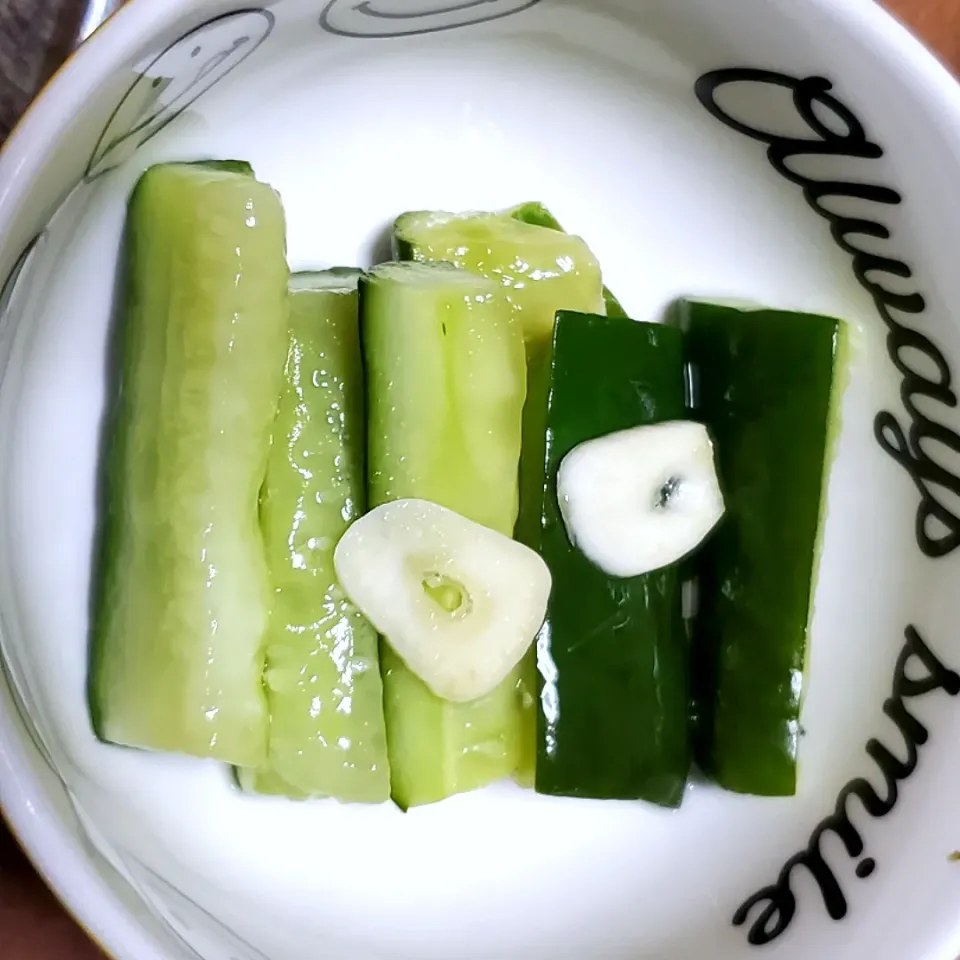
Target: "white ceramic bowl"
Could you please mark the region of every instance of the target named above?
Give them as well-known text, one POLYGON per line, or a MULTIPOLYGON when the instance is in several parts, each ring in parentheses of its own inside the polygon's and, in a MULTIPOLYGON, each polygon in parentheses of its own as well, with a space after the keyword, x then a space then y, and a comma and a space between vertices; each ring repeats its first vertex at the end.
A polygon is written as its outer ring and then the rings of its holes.
POLYGON ((936 61, 870 0, 278 0, 261 8, 227 0, 134 0, 74 56, 26 117, 0 157, 0 462, 0 800, 18 835, 61 897, 110 952, 123 959, 568 960, 630 958, 953 960, 960 954, 960 821, 960 699, 960 415, 952 375, 960 361, 960 91, 936 61), (855 334, 813 629, 800 791, 789 801, 739 797, 697 784, 676 814, 631 804, 547 800, 503 785, 411 813, 242 799, 218 766, 116 750, 93 739, 83 694, 97 435, 104 401, 104 347, 125 197, 137 175, 153 160, 209 155, 243 156, 284 194, 292 266, 374 260, 391 216, 408 208, 490 208, 538 198, 592 245, 629 313, 647 320, 677 293, 733 296, 845 316, 855 334))

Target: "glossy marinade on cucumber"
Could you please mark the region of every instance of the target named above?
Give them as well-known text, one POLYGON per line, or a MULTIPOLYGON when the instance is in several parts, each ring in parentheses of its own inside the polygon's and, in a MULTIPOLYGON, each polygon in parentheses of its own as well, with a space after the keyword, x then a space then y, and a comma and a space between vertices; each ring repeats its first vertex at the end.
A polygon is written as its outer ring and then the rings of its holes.
MULTIPOLYGON (((566 232, 554 215, 546 206, 539 202, 529 201, 507 209, 504 213, 519 221, 533 225, 543 227, 564 233, 566 232)), ((626 317, 627 313, 609 287, 603 286, 603 296, 606 315, 612 317, 626 317)))
POLYGON ((581 238, 505 213, 474 213, 456 214, 437 211, 406 212, 394 222, 394 248, 400 260, 447 261, 496 281, 518 315, 530 351, 551 339, 556 310, 563 309, 602 312, 604 308, 603 287, 600 266, 587 245, 581 238))
MULTIPOLYGON (((360 282, 362 335, 368 403, 368 495, 370 508, 407 497, 431 501, 510 537, 518 510, 517 475, 526 384, 523 337, 515 316, 493 282, 446 263, 396 263, 377 266, 360 282)), ((439 698, 386 643, 382 644, 382 666, 393 797, 402 808, 432 802, 512 775, 520 764, 523 706, 517 669, 490 694, 472 703, 455 703, 439 698)))
POLYGON ((334 572, 333 551, 344 531, 365 511, 364 466, 365 421, 358 313, 358 270, 338 269, 293 275, 290 282, 289 344, 284 382, 260 504, 260 519, 273 590, 270 621, 264 642, 266 659, 264 681, 270 720, 268 770, 276 776, 265 792, 284 792, 288 784, 293 795, 332 796, 342 801, 381 802, 389 799, 389 774, 376 632, 346 598, 334 572))
POLYGON ((823 515, 826 480, 843 376, 844 324, 835 318, 767 309, 747 309, 689 300, 673 304, 669 319, 684 332, 687 355, 694 372, 694 416, 706 423, 716 440, 728 510, 725 518, 696 561, 699 607, 693 626, 696 700, 701 714, 698 736, 698 762, 717 783, 730 790, 758 795, 790 795, 795 792, 808 634, 823 515))
MULTIPOLYGON (((680 805, 691 761, 688 728, 688 658, 681 613, 681 581, 675 564, 634 577, 612 576, 585 555, 567 534, 555 485, 562 461, 582 444, 636 427, 680 421, 686 416, 682 335, 675 328, 618 318, 562 312, 558 315, 552 348, 543 381, 532 385, 530 402, 542 405, 540 457, 523 492, 519 538, 540 553, 552 571, 553 585, 546 620, 536 642, 539 671, 536 788, 540 793, 596 798, 640 798, 669 806, 680 805)), ((651 493, 649 511, 657 509, 651 493)))
POLYGON ((287 351, 288 285, 283 207, 273 189, 250 176, 246 165, 170 163, 151 167, 140 179, 128 204, 116 351, 120 371, 107 416, 100 543, 95 576, 89 693, 94 726, 101 739, 128 746, 211 757, 242 766, 257 766, 266 759, 268 719, 262 684, 262 643, 270 602, 270 585, 258 520, 258 495, 268 457, 287 351))

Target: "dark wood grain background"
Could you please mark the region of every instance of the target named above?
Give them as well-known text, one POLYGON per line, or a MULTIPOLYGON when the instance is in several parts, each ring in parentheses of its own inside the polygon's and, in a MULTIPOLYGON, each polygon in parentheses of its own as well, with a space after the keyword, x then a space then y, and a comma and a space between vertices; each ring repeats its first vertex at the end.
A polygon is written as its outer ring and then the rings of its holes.
MULTIPOLYGON (((36 91, 46 82, 71 47, 82 17, 84 3, 77 0, 0 0, 0 142, 4 139, 36 91)), ((86 938, 38 878, 8 832, 0 825, 0 960, 103 960, 102 955, 86 938)), ((960 0, 887 0, 889 7, 928 42, 955 71, 960 72, 960 0)), ((161 4, 168 0, 141 0, 161 4)))

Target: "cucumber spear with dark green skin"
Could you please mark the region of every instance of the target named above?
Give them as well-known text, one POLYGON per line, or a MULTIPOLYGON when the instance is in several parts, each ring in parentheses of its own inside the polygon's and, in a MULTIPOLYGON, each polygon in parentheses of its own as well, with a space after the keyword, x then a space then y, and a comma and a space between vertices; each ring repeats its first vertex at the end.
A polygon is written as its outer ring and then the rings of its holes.
POLYGON ((612 578, 591 562, 571 541, 564 526, 557 497, 556 478, 562 459, 583 442, 639 426, 683 419, 685 394, 682 338, 678 329, 620 318, 559 313, 549 363, 531 401, 541 405, 538 471, 530 470, 522 494, 518 538, 539 552, 550 568, 554 582, 546 620, 536 642, 539 677, 536 788, 540 793, 595 798, 640 798, 671 807, 681 803, 690 763, 687 647, 681 615, 681 584, 676 565, 631 578, 612 578))
POLYGON ((376 631, 345 597, 334 572, 333 552, 341 536, 364 509, 364 449, 365 427, 357 290, 360 270, 337 270, 293 275, 290 285, 290 344, 271 453, 261 494, 260 516, 273 588, 271 617, 265 640, 265 688, 271 721, 267 767, 252 783, 263 792, 332 797, 345 802, 383 802, 390 798, 389 775, 376 631))
POLYGON ((694 415, 714 433, 728 515, 696 559, 699 608, 693 624, 694 680, 699 718, 697 760, 707 774, 725 788, 742 793, 779 796, 795 794, 807 637, 822 521, 830 441, 840 393, 843 323, 833 318, 762 309, 747 310, 696 301, 681 301, 671 308, 671 321, 684 330, 687 354, 695 373, 694 415))
POLYGON ((101 739, 128 746, 214 758, 242 766, 259 766, 266 756, 268 718, 262 687, 262 642, 269 612, 270 586, 256 510, 283 376, 288 317, 284 214, 272 188, 255 180, 244 163, 154 165, 139 180, 128 206, 119 333, 120 381, 107 422, 103 524, 96 576, 89 690, 94 727, 101 739))

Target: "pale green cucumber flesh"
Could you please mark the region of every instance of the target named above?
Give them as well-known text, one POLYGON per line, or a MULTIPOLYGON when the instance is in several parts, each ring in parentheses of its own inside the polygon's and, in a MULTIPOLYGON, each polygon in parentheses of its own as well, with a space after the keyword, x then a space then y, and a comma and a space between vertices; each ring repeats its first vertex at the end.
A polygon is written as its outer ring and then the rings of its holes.
POLYGON ((234 768, 235 780, 241 791, 245 793, 273 797, 279 797, 289 800, 302 801, 319 798, 318 796, 307 794, 285 781, 274 771, 265 767, 260 769, 246 768, 234 768))
POLYGON ((518 497, 516 474, 521 442, 520 412, 526 393, 525 351, 519 326, 492 282, 446 264, 395 263, 378 266, 360 281, 368 405, 368 479, 370 506, 406 497, 417 497, 441 504, 481 524, 510 535, 517 517, 518 497))
POLYGON ((239 765, 258 765, 266 755, 267 716, 262 687, 262 642, 269 605, 269 582, 257 517, 258 493, 265 469, 287 346, 287 280, 284 215, 276 193, 250 176, 201 164, 169 164, 151 167, 140 180, 129 203, 123 267, 123 287, 115 353, 119 371, 107 420, 99 547, 95 577, 89 689, 92 719, 101 739, 128 746, 211 757, 239 765))
POLYGON ((436 802, 455 794, 469 792, 510 776, 518 769, 523 758, 523 717, 520 711, 519 666, 506 680, 487 696, 468 704, 452 703, 435 696, 419 677, 411 671, 385 641, 382 646, 381 661, 384 679, 388 739, 392 761, 392 796, 397 805, 404 809, 436 802))
MULTIPOLYGON (((403 263, 379 266, 361 280, 361 311, 368 400, 368 489, 371 507, 409 496, 433 501, 510 536, 517 513, 521 415, 526 390, 523 336, 512 309, 504 303, 491 281, 446 264, 403 263)), ((511 776, 520 765, 523 752, 524 715, 518 670, 488 696, 472 703, 452 703, 435 696, 384 641, 381 656, 393 798, 403 808, 439 800, 511 776)))
POLYGON ((270 623, 266 637, 265 689, 271 718, 268 767, 281 782, 267 785, 278 793, 288 783, 296 794, 331 796, 345 802, 382 802, 389 799, 390 788, 377 633, 342 593, 334 570, 333 552, 338 540, 364 509, 364 410, 358 322, 357 271, 298 275, 291 281, 290 340, 285 379, 261 501, 260 517, 274 591, 270 623))
MULTIPOLYGON (((562 232, 566 232, 559 222, 548 208, 540 202, 532 201, 517 205, 502 212, 515 219, 526 223, 544 227, 562 232)), ((609 317, 615 317, 626 318, 628 315, 619 301, 608 287, 603 286, 603 295, 605 306, 605 314, 609 317)))
POLYGON ((403 260, 446 261, 494 280, 517 312, 528 345, 535 346, 549 341, 552 335, 556 312, 561 309, 595 313, 604 311, 604 294, 600 265, 586 243, 580 238, 540 224, 527 222, 508 213, 484 213, 456 214, 432 211, 419 211, 402 214, 394 224, 394 245, 397 255, 403 260))

